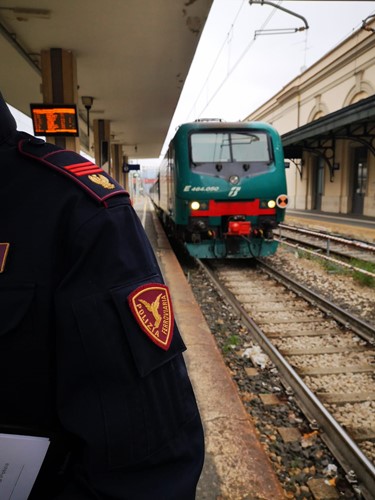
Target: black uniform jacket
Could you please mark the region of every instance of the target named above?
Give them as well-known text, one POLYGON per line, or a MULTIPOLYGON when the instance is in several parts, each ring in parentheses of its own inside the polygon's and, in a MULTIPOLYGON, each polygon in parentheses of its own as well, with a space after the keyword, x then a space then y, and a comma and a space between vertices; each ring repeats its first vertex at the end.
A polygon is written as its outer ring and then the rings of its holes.
MULTIPOLYGON (((15 130, 13 117, 0 104, 0 431, 22 428, 25 432, 52 436, 52 446, 30 498, 39 500, 124 499, 193 500, 203 461, 203 433, 197 406, 182 355, 185 348, 176 325, 172 325, 173 338, 167 349, 146 334, 129 301, 132 293, 156 287, 163 282, 153 251, 127 195, 116 182, 77 154, 58 151, 54 146, 15 130), (80 164, 92 174, 86 175, 80 171, 80 164)), ((160 296, 150 294, 152 300, 160 296)))

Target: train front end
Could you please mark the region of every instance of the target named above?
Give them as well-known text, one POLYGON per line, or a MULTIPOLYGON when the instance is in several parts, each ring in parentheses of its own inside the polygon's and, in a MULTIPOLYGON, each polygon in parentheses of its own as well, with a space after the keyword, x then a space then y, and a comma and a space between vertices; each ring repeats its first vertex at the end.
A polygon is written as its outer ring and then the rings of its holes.
POLYGON ((193 256, 201 259, 212 258, 249 258, 269 256, 275 253, 278 245, 273 235, 273 231, 284 218, 287 203, 285 167, 281 140, 275 129, 264 123, 220 123, 203 123, 186 124, 180 127, 175 141, 176 155, 176 172, 178 180, 176 187, 176 224, 183 232, 183 238, 188 252, 193 256))

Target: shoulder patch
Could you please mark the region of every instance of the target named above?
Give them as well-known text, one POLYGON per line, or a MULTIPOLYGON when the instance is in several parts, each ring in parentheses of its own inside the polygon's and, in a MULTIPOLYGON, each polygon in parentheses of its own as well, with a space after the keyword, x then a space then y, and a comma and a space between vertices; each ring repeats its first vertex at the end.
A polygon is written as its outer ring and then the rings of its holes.
POLYGON ((20 141, 18 147, 21 154, 32 158, 56 170, 69 177, 78 184, 100 203, 115 195, 120 194, 128 194, 120 184, 112 178, 109 174, 86 158, 73 151, 62 149, 52 144, 47 143, 42 140, 36 139, 20 141))
POLYGON ((168 288, 166 285, 157 283, 149 283, 139 287, 128 296, 128 302, 131 310, 136 320, 143 331, 156 345, 164 350, 168 350, 173 336, 174 319, 172 306, 168 288))

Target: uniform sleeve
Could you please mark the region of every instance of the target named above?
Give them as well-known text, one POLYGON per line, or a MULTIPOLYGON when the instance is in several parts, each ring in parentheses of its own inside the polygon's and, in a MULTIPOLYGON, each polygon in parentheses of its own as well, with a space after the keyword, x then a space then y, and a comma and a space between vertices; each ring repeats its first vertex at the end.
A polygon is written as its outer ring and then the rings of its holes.
POLYGON ((137 216, 130 205, 119 204, 110 208, 101 210, 75 231, 67 257, 67 273, 56 294, 57 342, 57 407, 63 427, 76 438, 78 445, 74 458, 75 483, 95 498, 105 499, 138 500, 157 498, 161 500, 193 499, 203 460, 203 438, 202 427, 194 395, 182 356, 185 346, 171 314, 173 306, 162 299, 167 291, 153 252, 137 216), (170 327, 168 342, 163 343, 168 333, 170 327), (164 320, 166 332, 161 331, 164 320))

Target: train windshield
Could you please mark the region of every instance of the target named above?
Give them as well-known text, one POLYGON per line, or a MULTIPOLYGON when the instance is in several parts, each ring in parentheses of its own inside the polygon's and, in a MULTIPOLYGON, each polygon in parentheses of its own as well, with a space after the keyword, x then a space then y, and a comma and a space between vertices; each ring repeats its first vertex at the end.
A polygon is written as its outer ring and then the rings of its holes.
POLYGON ((215 132, 193 133, 191 136, 191 158, 194 166, 204 163, 232 163, 236 162, 245 163, 259 162, 269 164, 272 160, 272 156, 270 152, 270 142, 267 134, 260 131, 219 131, 215 132))

